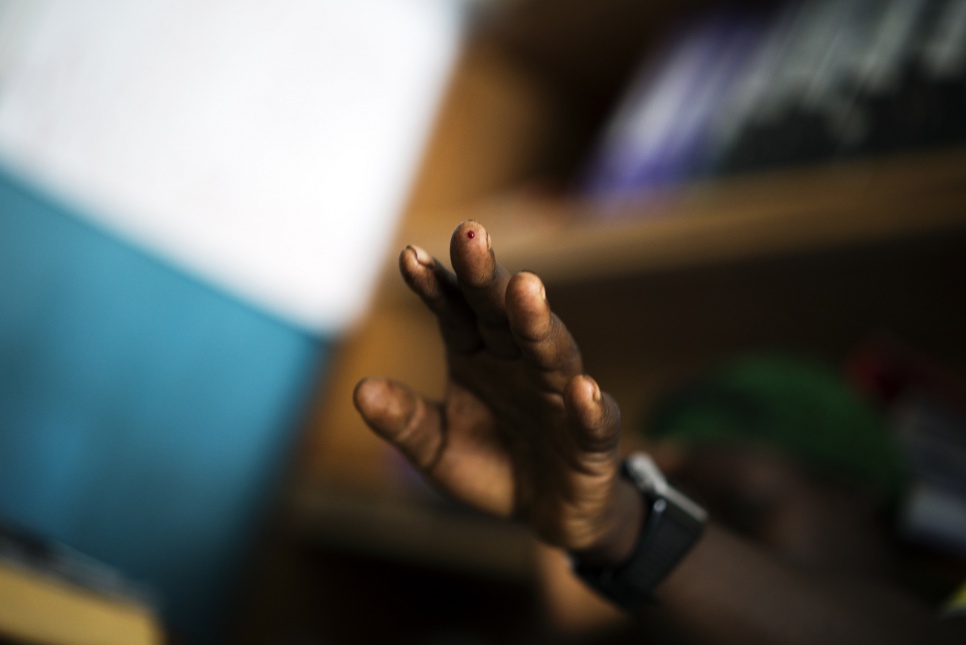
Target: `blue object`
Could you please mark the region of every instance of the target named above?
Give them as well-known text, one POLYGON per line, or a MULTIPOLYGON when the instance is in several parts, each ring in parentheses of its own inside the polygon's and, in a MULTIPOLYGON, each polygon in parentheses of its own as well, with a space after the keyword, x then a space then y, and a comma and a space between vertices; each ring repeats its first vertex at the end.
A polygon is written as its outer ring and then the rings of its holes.
POLYGON ((180 634, 195 642, 212 642, 232 596, 230 592, 259 521, 273 492, 330 343, 240 302, 86 222, 78 213, 9 173, 0 170, 0 519, 64 542, 160 590, 164 619, 180 634))

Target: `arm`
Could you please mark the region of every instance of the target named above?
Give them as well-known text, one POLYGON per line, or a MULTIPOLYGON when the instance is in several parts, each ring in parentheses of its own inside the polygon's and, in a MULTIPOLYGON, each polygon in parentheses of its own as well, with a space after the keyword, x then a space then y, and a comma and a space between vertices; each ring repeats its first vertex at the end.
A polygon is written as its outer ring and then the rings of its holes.
MULTIPOLYGON (((455 229, 451 242, 452 273, 418 247, 407 247, 400 255, 400 270, 407 283, 436 315, 446 347, 449 379, 443 401, 429 401, 399 383, 381 378, 364 379, 355 389, 355 403, 370 428, 397 446, 434 486, 458 500, 492 514, 524 522, 546 543, 581 554, 582 559, 606 565, 624 562, 635 545, 645 510, 639 493, 619 476, 620 412, 615 402, 584 372, 579 349, 563 323, 551 312, 541 280, 533 273, 508 274, 496 261, 487 232, 478 222, 465 221, 455 229)), ((813 576, 794 569, 712 525, 698 544, 657 590, 664 610, 703 642, 736 643, 790 643, 921 642, 933 621, 931 611, 893 592, 870 585, 813 576)))
POLYGON ((769 643, 925 643, 936 622, 930 610, 893 590, 867 581, 798 569, 712 524, 700 542, 658 589, 658 596, 672 619, 701 642, 746 644, 769 643))

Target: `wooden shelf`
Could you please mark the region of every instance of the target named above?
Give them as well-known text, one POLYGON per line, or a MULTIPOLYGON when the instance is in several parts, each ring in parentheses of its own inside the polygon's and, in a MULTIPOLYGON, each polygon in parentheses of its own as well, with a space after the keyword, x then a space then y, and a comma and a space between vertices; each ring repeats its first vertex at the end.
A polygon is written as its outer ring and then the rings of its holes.
POLYGON ((483 221, 494 238, 498 259, 512 270, 527 268, 555 284, 655 274, 669 270, 713 266, 723 263, 814 252, 966 230, 966 151, 955 150, 794 170, 688 185, 641 202, 626 204, 605 214, 599 205, 577 200, 551 200, 512 195, 470 210, 425 219, 438 223, 435 230, 407 230, 408 237, 442 259, 448 258, 448 230, 440 230, 439 222, 456 223, 467 216, 483 221))
POLYGON ((484 576, 528 580, 532 577, 534 542, 531 534, 519 525, 447 507, 416 497, 317 486, 303 488, 290 498, 290 515, 296 535, 301 541, 336 549, 484 576))

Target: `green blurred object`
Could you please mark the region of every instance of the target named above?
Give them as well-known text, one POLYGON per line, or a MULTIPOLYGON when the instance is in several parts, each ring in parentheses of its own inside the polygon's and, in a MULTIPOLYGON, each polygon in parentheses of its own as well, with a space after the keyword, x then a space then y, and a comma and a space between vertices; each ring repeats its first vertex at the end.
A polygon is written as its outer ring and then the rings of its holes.
POLYGON ((855 484, 891 499, 900 491, 902 476, 899 450, 886 419, 877 409, 856 394, 839 373, 819 363, 778 356, 748 356, 726 363, 699 380, 674 393, 658 405, 646 425, 646 434, 653 440, 670 440, 689 445, 700 444, 766 446, 798 460, 823 474, 849 480, 855 484))

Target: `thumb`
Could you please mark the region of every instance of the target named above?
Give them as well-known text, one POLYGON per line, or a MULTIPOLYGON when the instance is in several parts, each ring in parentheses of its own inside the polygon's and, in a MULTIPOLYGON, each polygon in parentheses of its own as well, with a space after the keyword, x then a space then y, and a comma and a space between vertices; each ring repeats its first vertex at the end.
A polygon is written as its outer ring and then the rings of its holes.
POLYGON ((426 472, 430 471, 438 460, 444 446, 442 427, 442 417, 439 405, 430 402, 414 393, 410 388, 389 379, 369 377, 357 383, 353 394, 354 404, 366 423, 374 432, 394 445, 416 466, 426 472))

